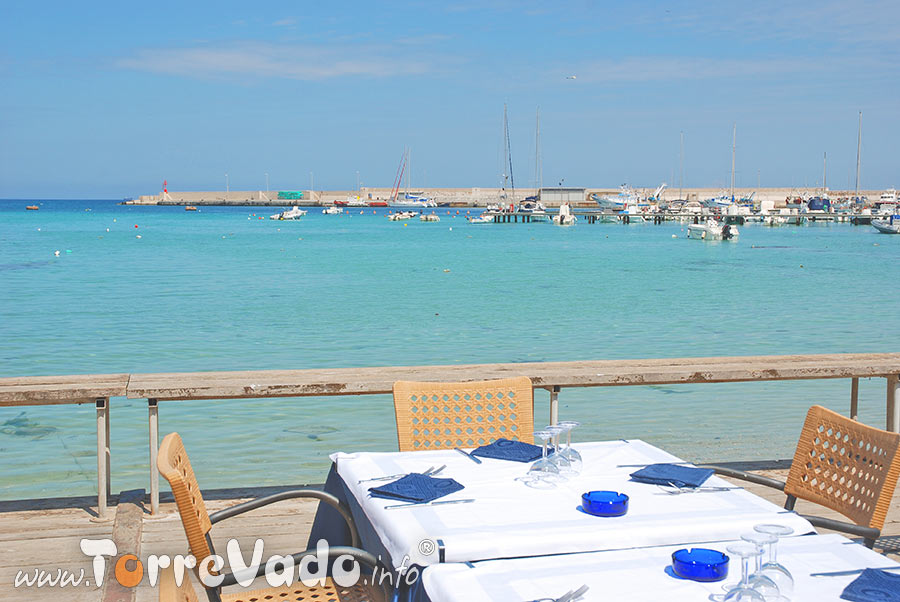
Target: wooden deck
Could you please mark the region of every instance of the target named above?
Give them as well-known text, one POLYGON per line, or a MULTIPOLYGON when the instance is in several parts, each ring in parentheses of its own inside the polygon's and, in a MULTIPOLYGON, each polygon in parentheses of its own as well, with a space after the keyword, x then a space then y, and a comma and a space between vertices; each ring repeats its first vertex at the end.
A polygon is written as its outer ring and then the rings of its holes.
MULTIPOLYGON (((132 590, 98 588, 93 585, 63 590, 56 588, 13 588, 12 582, 18 569, 84 569, 88 578, 92 576, 90 560, 78 550, 81 537, 102 538, 115 536, 120 554, 133 553, 144 559, 151 554, 182 554, 187 552, 186 540, 174 503, 164 498, 158 516, 150 517, 148 508, 139 503, 120 502, 115 508, 115 521, 93 522, 89 508, 78 506, 91 500, 72 500, 74 507, 52 509, 53 503, 46 503, 44 509, 16 509, 16 503, 0 502, 0 545, 3 553, 0 557, 0 602, 27 599, 32 602, 53 602, 62 599, 78 602, 157 602, 159 592, 148 585, 146 573, 140 585, 132 590)), ((289 500, 236 517, 215 527, 212 532, 215 545, 223 551, 225 540, 236 536, 247 559, 257 537, 265 541, 264 557, 276 553, 286 554, 304 549, 316 508, 316 502, 307 500, 289 500)), ((900 489, 894 496, 882 536, 876 544, 876 550, 900 562, 900 489)), ((207 507, 212 512, 256 496, 273 492, 272 487, 265 490, 233 490, 208 492, 207 507)), ((780 505, 785 501, 782 493, 759 486, 735 481, 742 486, 780 505)), ((796 509, 801 512, 841 518, 836 514, 799 500, 796 509)), ((787 471, 780 469, 753 471, 784 480, 787 471)))

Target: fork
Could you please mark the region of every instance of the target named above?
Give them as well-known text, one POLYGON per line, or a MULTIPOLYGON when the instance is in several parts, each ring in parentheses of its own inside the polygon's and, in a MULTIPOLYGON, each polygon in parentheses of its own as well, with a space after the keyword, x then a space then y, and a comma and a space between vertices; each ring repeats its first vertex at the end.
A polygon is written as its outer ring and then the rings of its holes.
POLYGON ((705 487, 701 486, 697 487, 681 487, 670 483, 669 485, 657 485, 658 488, 670 495, 676 495, 688 493, 725 491, 742 489, 741 487, 733 486, 711 486, 705 487))
MULTIPOLYGON (((412 473, 401 473, 397 474, 360 480, 359 479, 358 484, 366 482, 391 480, 406 476, 412 473)), ((426 476, 432 476, 441 472, 447 465, 443 465, 437 469, 433 466, 424 471, 422 474, 426 476)))

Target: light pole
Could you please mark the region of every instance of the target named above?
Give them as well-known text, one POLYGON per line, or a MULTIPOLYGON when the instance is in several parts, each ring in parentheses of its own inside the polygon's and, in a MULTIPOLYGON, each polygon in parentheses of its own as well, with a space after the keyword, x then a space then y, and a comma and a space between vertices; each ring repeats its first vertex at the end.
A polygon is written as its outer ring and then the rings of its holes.
POLYGON ((226 189, 225 196, 225 200, 229 199, 228 198, 229 188, 229 178, 227 173, 225 173, 226 189))
POLYGON ((315 197, 314 192, 314 174, 311 170, 310 175, 310 193, 311 199, 315 197))
POLYGON ((357 181, 357 191, 359 194, 360 190, 360 176, 359 171, 356 171, 357 181))
POLYGON ((269 191, 269 174, 267 173, 265 173, 266 185, 266 192, 268 195, 269 191))

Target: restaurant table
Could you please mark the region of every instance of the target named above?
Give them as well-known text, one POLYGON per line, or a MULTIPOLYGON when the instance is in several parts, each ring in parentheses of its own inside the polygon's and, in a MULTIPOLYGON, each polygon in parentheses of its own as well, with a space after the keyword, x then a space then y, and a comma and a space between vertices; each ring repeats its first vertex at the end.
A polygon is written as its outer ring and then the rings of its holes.
MULTIPOLYGON (((453 563, 427 567, 422 574, 425 597, 419 595, 418 600, 432 602, 524 602, 542 598, 554 599, 583 585, 590 587, 579 602, 617 600, 642 601, 706 601, 710 594, 724 594, 722 583, 730 584, 741 579, 741 558, 730 557, 728 578, 720 582, 702 583, 673 577, 670 571, 672 552, 685 546, 673 545, 624 550, 486 561, 471 564, 453 563)), ((778 559, 791 573, 794 579, 793 602, 812 602, 837 601, 844 588, 859 575, 812 577, 812 573, 895 566, 900 565, 863 546, 836 534, 786 538, 778 541, 778 559)), ((707 546, 726 553, 727 541, 707 546)))
MULTIPOLYGON (((395 568, 482 560, 623 549, 674 544, 698 544, 735 539, 758 523, 776 523, 792 527, 796 536, 816 532, 807 520, 713 475, 703 486, 724 486, 728 490, 695 492, 673 495, 654 485, 631 481, 629 475, 642 465, 682 461, 677 457, 638 439, 573 444, 583 457, 583 472, 552 489, 534 489, 515 479, 527 473, 530 464, 484 458, 480 465, 454 450, 383 453, 337 453, 332 456, 334 464, 325 487, 350 506, 364 547, 395 568), (387 509, 402 502, 370 497, 369 488, 383 483, 366 479, 427 469, 447 465, 438 477, 455 479, 465 488, 438 500, 475 499, 472 503, 415 506, 387 509), (586 514, 580 509, 581 493, 593 490, 615 490, 630 496, 629 513, 619 518, 603 518, 586 514)), ((322 536, 333 545, 348 544, 346 533, 341 535, 339 514, 321 504, 310 537, 311 546, 322 536)))

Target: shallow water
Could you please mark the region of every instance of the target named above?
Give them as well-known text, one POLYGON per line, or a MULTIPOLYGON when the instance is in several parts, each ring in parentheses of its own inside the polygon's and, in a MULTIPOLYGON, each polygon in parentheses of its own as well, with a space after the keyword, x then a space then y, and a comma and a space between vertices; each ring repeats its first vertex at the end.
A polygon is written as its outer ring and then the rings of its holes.
MULTIPOLYGON (((259 220, 273 211, 262 208, 202 208, 194 214, 179 207, 125 207, 109 201, 44 201, 40 211, 25 212, 23 201, 0 201, 0 376, 51 374, 305 368, 765 354, 895 351, 900 237, 878 235, 873 228, 842 224, 771 228, 748 224, 736 243, 685 240, 682 224, 649 225, 583 224, 563 229, 546 224, 471 225, 441 209, 441 223, 388 222, 384 211, 327 216, 314 209, 298 223, 259 220)), ((560 416, 584 422, 576 439, 642 438, 692 460, 790 457, 806 409, 813 402, 846 411, 850 392, 847 380, 580 389, 565 389, 560 396, 560 416)), ((323 482, 331 451, 395 449, 394 419, 390 396, 163 402, 159 430, 181 432, 203 487, 323 482)), ((91 493, 96 490, 94 410, 88 406, 0 408, 0 499, 91 493)), ((113 491, 148 486, 146 403, 115 398, 111 410, 113 491)), ((859 403, 864 421, 884 426, 884 380, 862 381, 859 403)), ((547 421, 547 393, 536 391, 536 422, 547 421)))

